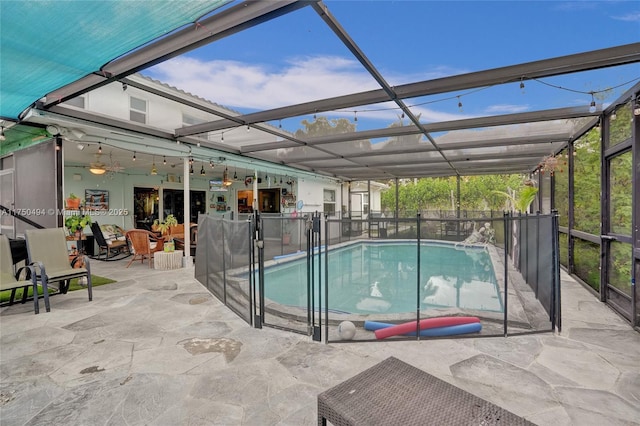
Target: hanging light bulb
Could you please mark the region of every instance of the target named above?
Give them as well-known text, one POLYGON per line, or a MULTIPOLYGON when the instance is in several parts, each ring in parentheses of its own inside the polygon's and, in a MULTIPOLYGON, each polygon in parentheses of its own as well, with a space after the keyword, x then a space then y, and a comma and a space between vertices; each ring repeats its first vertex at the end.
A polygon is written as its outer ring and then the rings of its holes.
POLYGON ((281 120, 279 120, 279 128, 282 128, 281 120))
POLYGON ((462 111, 463 105, 461 101, 460 96, 457 96, 458 100, 458 107, 460 111, 462 111))
POLYGON ((221 137, 221 142, 224 142, 224 132, 222 132, 221 137))
POLYGON ((166 165, 167 164, 166 157, 167 156, 163 156, 163 164, 166 165))
POLYGON ((202 165, 201 163, 201 167, 200 174, 201 176, 205 176, 206 174, 204 167, 203 163, 202 165))
POLYGON ((193 166, 194 165, 190 164, 189 172, 190 174, 194 174, 194 171, 193 166))
POLYGON ((591 113, 595 113, 596 111, 596 103, 595 101, 593 92, 591 93, 592 99, 590 104, 589 111, 591 113))
POLYGON ((247 132, 251 131, 250 130, 250 126, 251 125, 247 124, 247 132))
POLYGON ((229 180, 228 173, 228 169, 226 166, 225 169, 223 173, 223 184, 224 186, 228 186, 232 185, 233 181, 229 180))
POLYGON ((613 111, 610 117, 611 121, 615 121, 617 118, 617 116, 616 111, 613 111))
POLYGON ((211 168, 214 168, 214 163, 212 159, 211 158, 209 164, 211 168))
POLYGON ((133 154, 132 161, 134 161, 135 163, 136 159, 136 153, 135 150, 133 154))
POLYGON ((640 116, 640 100, 636 100, 633 110, 633 114, 636 116, 640 116))
POLYGON ((524 78, 521 78, 520 87, 519 85, 522 94, 526 93, 525 92, 525 85, 523 79, 524 78))
POLYGON ((0 129, 0 141, 2 141, 6 140, 6 138, 4 132, 4 126, 1 126, 0 129))
POLYGON ((354 122, 357 122, 358 120, 357 115, 357 111, 354 111, 354 122))
POLYGON ((157 175, 157 169, 155 163, 155 157, 153 156, 152 164, 152 168, 150 174, 153 175, 157 175))
POLYGON ((237 172, 234 168, 234 174, 233 179, 236 180, 238 179, 237 172))
POLYGON ((102 151, 101 142, 98 142, 99 146, 98 147, 98 154, 102 154, 102 151))

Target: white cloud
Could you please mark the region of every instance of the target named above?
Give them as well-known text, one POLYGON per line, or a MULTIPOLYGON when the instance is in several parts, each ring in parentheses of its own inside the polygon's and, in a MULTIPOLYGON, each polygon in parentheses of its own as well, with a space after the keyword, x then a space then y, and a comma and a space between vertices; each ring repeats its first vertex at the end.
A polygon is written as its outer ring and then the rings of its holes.
POLYGON ((181 57, 164 62, 150 69, 147 74, 163 82, 222 105, 234 108, 267 109, 370 90, 378 88, 374 80, 354 61, 338 57, 319 57, 303 58, 289 62, 286 68, 278 70, 272 70, 263 65, 250 64, 234 61, 207 61, 186 57, 181 57))
POLYGON ((632 12, 624 15, 616 16, 612 16, 612 19, 623 21, 632 22, 640 22, 640 12, 632 12))
MULTIPOLYGON (((186 56, 161 63, 147 70, 145 74, 177 88, 224 106, 237 109, 268 109, 381 88, 357 61, 335 56, 321 56, 296 58, 288 60, 284 68, 275 70, 266 65, 259 65, 227 60, 206 61, 186 56)), ((397 120, 401 112, 395 103, 389 102, 364 108, 372 110, 380 109, 384 111, 358 111, 358 116, 389 123, 397 120)), ((451 114, 417 106, 410 109, 424 122, 438 122, 467 118, 457 114, 451 114)), ((454 74, 457 71, 443 67, 434 67, 429 72, 410 76, 395 75, 390 80, 406 82, 432 79, 454 74)), ((335 112, 331 115, 353 119, 353 112, 335 112)))
POLYGON ((489 107, 485 109, 485 112, 491 114, 507 114, 524 112, 530 109, 528 105, 499 104, 489 106, 489 107))

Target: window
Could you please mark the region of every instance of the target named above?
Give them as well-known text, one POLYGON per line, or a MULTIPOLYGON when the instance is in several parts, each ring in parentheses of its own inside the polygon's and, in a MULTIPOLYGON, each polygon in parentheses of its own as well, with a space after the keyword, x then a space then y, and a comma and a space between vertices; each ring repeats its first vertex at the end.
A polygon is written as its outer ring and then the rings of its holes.
POLYGON ((336 191, 334 190, 324 189, 324 199, 323 210, 326 215, 334 216, 336 214, 336 210, 335 206, 336 202, 336 191))
POLYGON ((132 96, 130 99, 130 120, 141 123, 146 124, 147 108, 147 101, 142 99, 136 98, 132 96))
POLYGON ((83 96, 79 96, 68 100, 64 102, 64 104, 84 109, 85 107, 85 97, 83 96))
POLYGON ((204 123, 205 121, 201 119, 195 117, 188 114, 183 113, 182 115, 182 119, 183 127, 186 127, 198 124, 204 123))

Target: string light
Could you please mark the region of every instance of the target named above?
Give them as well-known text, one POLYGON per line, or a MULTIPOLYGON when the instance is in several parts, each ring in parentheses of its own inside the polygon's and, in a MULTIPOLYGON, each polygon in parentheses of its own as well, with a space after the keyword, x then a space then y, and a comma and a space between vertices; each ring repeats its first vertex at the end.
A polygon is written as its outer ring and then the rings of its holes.
POLYGON ((192 163, 190 163, 189 173, 192 174, 194 174, 194 171, 192 163))
POLYGON ((167 164, 166 157, 167 156, 163 156, 163 164, 166 165, 167 164))
POLYGON ((354 111, 354 122, 357 122, 358 120, 357 115, 357 111, 354 111))
POLYGON ((617 115, 616 111, 613 111, 610 117, 611 121, 615 121, 617 119, 617 115))
POLYGON ((214 163, 212 159, 210 159, 209 164, 211 168, 214 168, 214 163))
POLYGON ((98 142, 98 154, 102 154, 102 151, 101 142, 98 142))
POLYGON ((461 101, 460 96, 457 96, 458 100, 458 107, 460 111, 462 111, 463 105, 461 101))
POLYGON ((279 128, 282 128, 281 120, 279 120, 279 128))
POLYGON ((205 176, 206 174, 203 164, 201 164, 201 168, 200 173, 201 176, 205 176))
POLYGON ((251 125, 247 124, 247 132, 251 131, 250 130, 250 126, 251 125))
POLYGON ((596 111, 596 103, 594 97, 594 92, 590 92, 591 94, 592 99, 590 104, 589 111, 591 113, 597 112, 596 111))
POLYGON ((133 161, 135 162, 136 160, 136 153, 134 150, 132 160, 133 161))
POLYGON ((224 132, 222 132, 221 137, 221 142, 224 142, 224 132))
POLYGON ((522 94, 525 94, 525 85, 523 79, 524 78, 521 78, 520 85, 520 87, 519 85, 522 94))

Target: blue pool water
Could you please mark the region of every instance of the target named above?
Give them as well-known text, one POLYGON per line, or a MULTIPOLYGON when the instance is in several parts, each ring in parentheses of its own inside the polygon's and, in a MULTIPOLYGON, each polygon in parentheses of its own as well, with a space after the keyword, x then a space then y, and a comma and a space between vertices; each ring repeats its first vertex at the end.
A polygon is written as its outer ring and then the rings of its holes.
MULTIPOLYGON (((497 312, 503 312, 503 306, 489 253, 484 247, 463 247, 445 243, 422 243, 420 251, 420 277, 418 277, 416 244, 397 242, 361 242, 329 252, 329 271, 328 275, 329 295, 328 308, 333 311, 364 314, 373 313, 398 313, 415 312, 418 302, 421 310, 450 307, 497 312)), ((265 297, 282 305, 307 307, 307 259, 298 259, 265 269, 265 297)), ((317 300, 319 290, 325 307, 324 279, 324 252, 321 259, 322 282, 320 290, 316 289, 313 296, 317 300)), ((316 255, 315 277, 318 270, 318 260, 316 255)))

